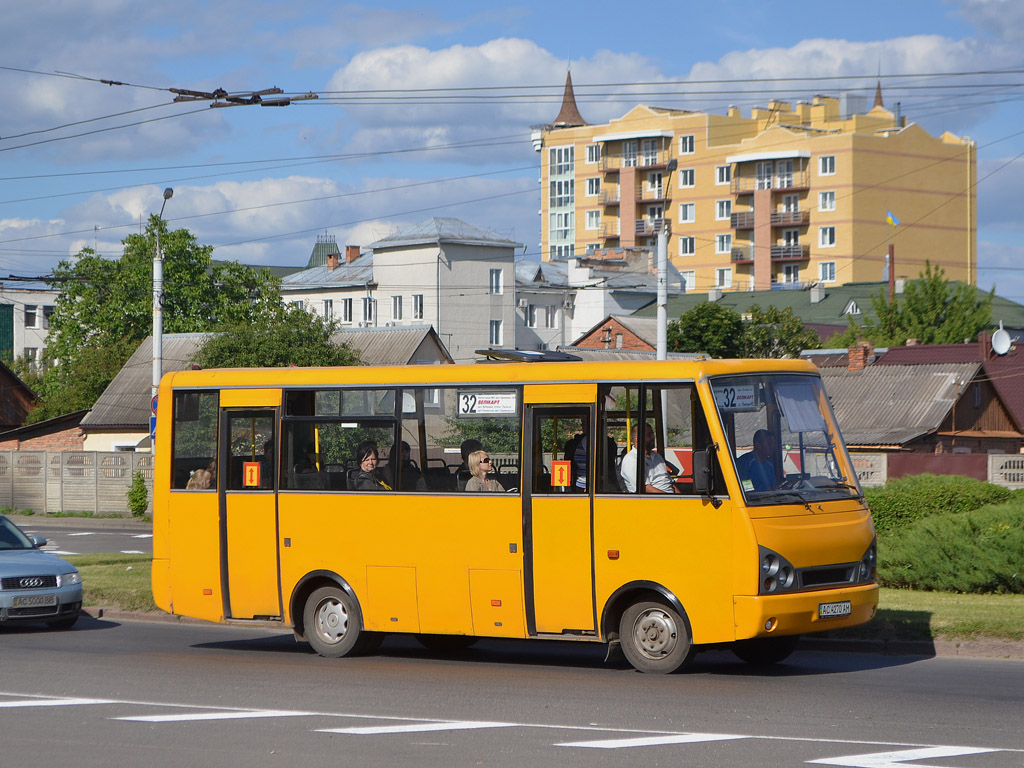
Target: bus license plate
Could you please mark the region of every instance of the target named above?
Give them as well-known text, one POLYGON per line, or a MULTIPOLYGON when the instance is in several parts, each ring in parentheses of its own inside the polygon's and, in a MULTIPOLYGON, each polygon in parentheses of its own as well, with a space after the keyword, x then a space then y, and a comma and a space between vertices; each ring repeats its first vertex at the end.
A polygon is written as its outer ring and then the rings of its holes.
POLYGON ((829 618, 847 616, 851 614, 852 608, 850 601, 837 601, 839 602, 823 603, 819 604, 819 609, 818 614, 819 618, 829 618))
POLYGON ((19 608, 53 606, 57 605, 58 600, 57 595, 49 595, 14 596, 13 600, 13 608, 19 608))

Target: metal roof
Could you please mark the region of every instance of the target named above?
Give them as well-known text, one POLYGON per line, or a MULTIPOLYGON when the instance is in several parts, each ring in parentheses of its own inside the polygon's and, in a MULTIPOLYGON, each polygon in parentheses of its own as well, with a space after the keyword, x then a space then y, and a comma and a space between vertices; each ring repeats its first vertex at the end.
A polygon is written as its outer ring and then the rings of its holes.
POLYGON ((293 292, 328 287, 363 286, 373 281, 373 255, 366 253, 348 263, 342 262, 334 269, 329 269, 326 265, 303 269, 283 277, 281 283, 282 291, 293 292))
POLYGON ((505 238, 456 218, 444 218, 434 217, 371 243, 367 248, 379 250, 417 245, 425 245, 446 243, 507 248, 513 249, 523 247, 520 243, 505 238))
MULTIPOLYGON (((149 336, 144 340, 107 387, 80 424, 85 429, 111 429, 122 428, 134 431, 147 430, 151 413, 152 360, 152 342, 149 336)), ((431 327, 420 326, 413 327, 356 329, 337 332, 334 339, 348 344, 358 351, 363 362, 372 365, 403 365, 412 363, 425 347, 435 346, 441 359, 452 362, 452 358, 431 327)), ((163 373, 189 369, 196 352, 208 334, 202 333, 163 334, 163 373)))
POLYGON ((951 410, 959 390, 976 376, 981 367, 981 362, 963 363, 908 366, 898 365, 890 366, 874 365, 854 371, 839 366, 821 368, 821 375, 841 429, 848 445, 899 445, 938 429, 951 410))

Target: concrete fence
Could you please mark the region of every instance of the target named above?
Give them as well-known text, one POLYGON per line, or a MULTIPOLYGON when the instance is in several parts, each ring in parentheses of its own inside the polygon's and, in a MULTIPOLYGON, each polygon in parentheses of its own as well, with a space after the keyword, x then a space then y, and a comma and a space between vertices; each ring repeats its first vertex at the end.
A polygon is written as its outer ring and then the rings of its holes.
POLYGON ((32 510, 39 513, 76 512, 129 515, 127 496, 135 471, 142 472, 148 491, 147 514, 152 508, 153 458, 151 454, 126 452, 63 451, 0 451, 0 506, 17 510, 32 510))

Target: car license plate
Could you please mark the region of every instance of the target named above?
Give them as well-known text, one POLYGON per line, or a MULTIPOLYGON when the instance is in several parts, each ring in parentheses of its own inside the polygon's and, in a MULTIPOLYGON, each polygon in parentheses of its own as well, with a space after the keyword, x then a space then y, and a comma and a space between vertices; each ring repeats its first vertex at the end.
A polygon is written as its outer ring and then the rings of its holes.
POLYGON ((58 599, 56 595, 51 594, 49 595, 39 595, 17 596, 13 597, 13 608, 19 608, 53 606, 57 605, 58 599))
POLYGON ((839 602, 823 603, 819 604, 818 609, 818 618, 829 618, 847 616, 851 614, 852 608, 850 601, 837 601, 839 602))

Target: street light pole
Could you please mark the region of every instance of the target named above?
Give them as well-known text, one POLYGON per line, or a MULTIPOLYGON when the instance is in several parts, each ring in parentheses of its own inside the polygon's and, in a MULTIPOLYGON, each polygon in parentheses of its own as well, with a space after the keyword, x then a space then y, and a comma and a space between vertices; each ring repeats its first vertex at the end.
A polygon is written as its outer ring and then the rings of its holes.
POLYGON ((153 264, 153 333, 152 346, 153 352, 152 385, 151 395, 155 398, 157 394, 162 373, 162 353, 163 307, 164 300, 163 291, 163 257, 160 240, 160 232, 163 221, 162 217, 166 203, 173 195, 173 189, 168 187, 163 191, 163 201, 158 218, 156 233, 156 247, 153 264))

